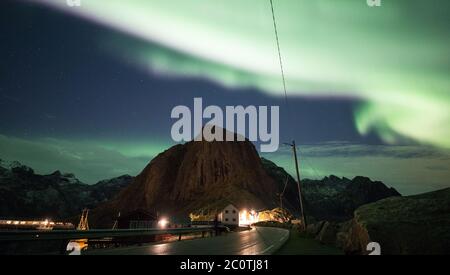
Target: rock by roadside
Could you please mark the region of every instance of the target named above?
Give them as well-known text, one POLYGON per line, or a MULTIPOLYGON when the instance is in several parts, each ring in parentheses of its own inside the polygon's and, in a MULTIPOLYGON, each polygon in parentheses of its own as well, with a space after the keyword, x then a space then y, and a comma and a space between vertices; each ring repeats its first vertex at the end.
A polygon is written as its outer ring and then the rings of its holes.
POLYGON ((334 245, 344 250, 346 254, 367 254, 366 247, 369 242, 379 242, 382 254, 450 254, 450 188, 418 195, 405 197, 394 197, 381 200, 377 202, 362 206, 355 211, 353 219, 344 223, 328 222, 321 222, 308 226, 308 232, 314 236, 323 243, 334 245))

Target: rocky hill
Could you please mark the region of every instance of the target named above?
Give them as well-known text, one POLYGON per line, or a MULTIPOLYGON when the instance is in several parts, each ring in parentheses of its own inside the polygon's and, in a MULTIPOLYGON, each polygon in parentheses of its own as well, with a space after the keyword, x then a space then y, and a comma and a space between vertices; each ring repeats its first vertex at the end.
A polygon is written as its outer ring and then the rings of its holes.
POLYGON ((145 169, 135 179, 132 184, 123 190, 118 197, 93 211, 93 219, 98 221, 102 225, 111 221, 119 212, 124 213, 139 209, 149 209, 165 215, 187 216, 190 212, 200 211, 213 211, 220 210, 228 204, 231 203, 240 208, 244 207, 258 209, 273 208, 277 206, 276 194, 280 188, 275 180, 268 175, 264 169, 262 162, 253 144, 249 141, 237 142, 208 142, 190 142, 183 145, 177 145, 156 156, 145 169))
MULTIPOLYGON (((191 212, 219 211, 230 202, 239 208, 272 209, 279 206, 279 194, 283 189, 286 178, 288 178, 288 185, 283 197, 283 207, 288 209, 292 214, 298 214, 299 204, 297 188, 294 180, 284 170, 268 160, 260 158, 253 144, 249 141, 239 142, 208 142, 191 142, 181 145, 177 145, 156 156, 134 181, 114 199, 102 205, 93 211, 94 224, 100 226, 110 226, 118 212, 124 213, 139 209, 149 209, 163 215, 176 216, 186 216, 191 212)), ((306 209, 308 215, 318 219, 331 219, 340 220, 349 219, 356 208, 363 204, 391 196, 399 196, 398 192, 387 187, 382 182, 372 182, 369 178, 357 177, 352 180, 339 178, 332 176, 319 181, 309 180, 303 180, 305 193, 306 209)))
POLYGON ((366 247, 368 242, 377 242, 381 245, 381 254, 450 254, 450 188, 418 195, 405 197, 396 197, 384 199, 374 203, 365 205, 356 210, 354 217, 348 225, 344 227, 343 235, 341 234, 340 246, 348 253, 353 253, 362 254, 366 253, 366 247))

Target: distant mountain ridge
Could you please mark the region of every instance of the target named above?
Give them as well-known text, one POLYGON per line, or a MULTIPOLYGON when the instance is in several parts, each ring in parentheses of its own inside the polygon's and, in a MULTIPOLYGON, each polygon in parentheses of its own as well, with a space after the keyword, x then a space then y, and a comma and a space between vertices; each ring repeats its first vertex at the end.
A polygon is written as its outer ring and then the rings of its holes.
MULTIPOLYGON (((387 187, 384 183, 377 181, 373 181, 366 177, 358 176, 352 179, 342 178, 332 175, 319 180, 304 179, 300 181, 304 193, 305 201, 305 211, 308 216, 312 217, 316 220, 323 220, 340 221, 347 220, 353 217, 353 213, 355 209, 362 205, 380 200, 389 197, 402 195, 396 189, 387 187)), ((279 186, 284 186, 284 182, 288 179, 288 183, 286 191, 283 197, 283 204, 287 204, 298 209, 299 204, 296 181, 282 168, 277 166, 272 162, 266 159, 262 158, 263 165, 270 176, 276 180, 279 186)))
POLYGON ((83 208, 94 208, 100 203, 110 199, 132 181, 133 177, 126 175, 108 180, 100 181, 99 183, 92 185, 85 184, 81 182, 72 174, 62 174, 60 170, 48 175, 36 175, 32 168, 23 165, 18 162, 10 162, 0 161, 0 217, 7 218, 42 218, 65 219, 79 215, 83 208))

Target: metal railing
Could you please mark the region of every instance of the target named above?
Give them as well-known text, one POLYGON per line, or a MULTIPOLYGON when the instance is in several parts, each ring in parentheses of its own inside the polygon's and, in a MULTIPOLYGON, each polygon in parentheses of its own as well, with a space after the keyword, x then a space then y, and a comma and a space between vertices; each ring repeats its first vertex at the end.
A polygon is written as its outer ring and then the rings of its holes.
POLYGON ((63 230, 41 231, 37 230, 27 231, 0 231, 0 242, 9 241, 28 241, 51 240, 62 240, 85 239, 95 239, 119 237, 149 236, 170 234, 173 235, 181 235, 193 233, 203 233, 215 231, 214 227, 209 227, 193 228, 187 227, 189 228, 175 228, 161 229, 157 228, 149 229, 122 229, 110 230, 112 229, 104 230, 63 230))

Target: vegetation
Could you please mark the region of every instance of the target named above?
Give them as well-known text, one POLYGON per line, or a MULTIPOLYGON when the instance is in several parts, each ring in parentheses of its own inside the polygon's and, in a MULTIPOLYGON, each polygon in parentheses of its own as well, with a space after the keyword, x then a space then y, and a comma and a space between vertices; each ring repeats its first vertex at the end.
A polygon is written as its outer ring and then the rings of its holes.
POLYGON ((299 232, 297 229, 291 229, 289 238, 286 242, 274 255, 343 255, 342 251, 332 246, 324 245, 319 242, 312 237, 304 233, 299 232))

